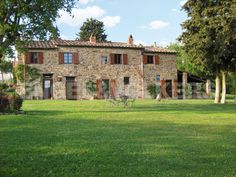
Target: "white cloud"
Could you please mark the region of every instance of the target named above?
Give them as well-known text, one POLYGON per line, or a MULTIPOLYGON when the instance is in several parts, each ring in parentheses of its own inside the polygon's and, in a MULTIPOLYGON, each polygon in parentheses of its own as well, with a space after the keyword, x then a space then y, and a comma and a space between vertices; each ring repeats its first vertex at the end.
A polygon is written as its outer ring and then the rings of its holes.
POLYGON ((157 20, 155 21, 150 22, 149 27, 149 29, 154 30, 163 28, 168 26, 170 24, 167 22, 157 20))
POLYGON ((71 26, 80 26, 86 19, 91 17, 94 18, 101 18, 105 13, 105 11, 99 7, 97 6, 90 6, 84 9, 78 9, 80 8, 74 9, 72 11, 72 16, 70 16, 67 12, 63 11, 60 11, 60 16, 61 16, 58 20, 58 24, 65 24, 71 26))
POLYGON ((142 44, 140 45, 146 46, 147 45, 144 41, 140 40, 136 40, 135 39, 134 44, 138 45, 142 44))
POLYGON ((182 0, 180 3, 181 8, 187 1, 188 0, 182 0))
POLYGON ((166 47, 170 44, 169 43, 165 41, 161 41, 160 44, 160 46, 165 47, 166 47))
POLYGON ((178 10, 174 8, 170 10, 173 12, 177 12, 178 10))
POLYGON ((167 22, 162 21, 158 20, 150 22, 148 25, 143 25, 138 28, 142 29, 145 29, 156 30, 169 26, 169 23, 167 22))
POLYGON ((89 3, 90 2, 94 2, 94 0, 79 0, 79 4, 81 4, 85 5, 89 3))
POLYGON ((111 28, 115 26, 119 23, 120 23, 120 17, 118 16, 107 16, 101 19, 102 22, 103 20, 104 25, 109 28, 111 28))

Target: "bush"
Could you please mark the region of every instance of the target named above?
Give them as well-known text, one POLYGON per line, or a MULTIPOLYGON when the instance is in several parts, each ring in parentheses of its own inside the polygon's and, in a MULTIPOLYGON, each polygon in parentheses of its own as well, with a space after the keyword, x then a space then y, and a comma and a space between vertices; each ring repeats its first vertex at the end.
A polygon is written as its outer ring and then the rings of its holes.
POLYGON ((147 90, 152 98, 155 99, 157 96, 157 94, 160 94, 161 90, 160 86, 155 84, 151 84, 147 86, 147 90))
POLYGON ((1 90, 0 97, 0 112, 15 112, 20 110, 22 106, 23 102, 23 100, 16 92, 15 93, 13 89, 7 89, 10 87, 5 87, 5 85, 4 84, 4 89, 1 90), (6 90, 9 92, 4 92, 4 90, 6 90))

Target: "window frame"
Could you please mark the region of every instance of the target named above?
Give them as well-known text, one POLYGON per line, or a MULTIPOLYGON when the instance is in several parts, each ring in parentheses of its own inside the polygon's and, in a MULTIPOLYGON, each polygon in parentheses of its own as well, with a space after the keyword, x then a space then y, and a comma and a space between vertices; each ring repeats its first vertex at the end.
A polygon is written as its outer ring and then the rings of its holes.
POLYGON ((124 83, 124 85, 129 85, 130 83, 130 77, 124 77, 124 81, 123 79, 124 83), (126 81, 126 79, 127 79, 127 80, 126 81))
POLYGON ((114 64, 117 64, 122 65, 123 63, 123 62, 122 59, 123 61, 122 54, 114 54, 114 64), (118 57, 119 55, 119 58, 118 57), (119 60, 119 63, 118 61, 119 60))
POLYGON ((68 52, 64 52, 63 55, 63 60, 64 64, 73 64, 73 53, 68 52), (70 57, 71 57, 71 58, 70 59, 70 57))
POLYGON ((154 56, 152 55, 147 55, 147 64, 154 64, 154 56), (151 59, 152 62, 150 62, 151 59))
POLYGON ((104 65, 108 64, 109 62, 108 56, 104 55, 103 54, 100 58, 101 64, 104 65))
POLYGON ((30 52, 30 64, 38 64, 39 62, 39 57, 38 52, 30 52))

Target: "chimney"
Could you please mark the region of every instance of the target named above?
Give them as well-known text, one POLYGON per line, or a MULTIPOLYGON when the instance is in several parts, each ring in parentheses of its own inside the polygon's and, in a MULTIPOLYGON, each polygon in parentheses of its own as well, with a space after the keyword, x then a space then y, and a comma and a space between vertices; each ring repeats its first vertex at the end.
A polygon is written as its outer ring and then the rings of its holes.
POLYGON ((96 43, 96 36, 92 36, 94 35, 92 34, 89 39, 90 43, 96 43))
POLYGON ((134 45, 134 40, 132 35, 130 35, 128 41, 129 46, 130 45, 134 45))

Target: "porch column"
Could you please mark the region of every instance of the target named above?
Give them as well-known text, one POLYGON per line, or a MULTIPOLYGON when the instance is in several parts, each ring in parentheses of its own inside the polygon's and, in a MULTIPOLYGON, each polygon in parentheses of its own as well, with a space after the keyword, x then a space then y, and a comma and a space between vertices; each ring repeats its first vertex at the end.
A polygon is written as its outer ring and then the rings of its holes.
POLYGON ((210 96, 211 90, 211 81, 208 79, 207 78, 206 85, 206 95, 209 96, 210 96))
POLYGON ((187 80, 187 73, 185 72, 183 72, 182 79, 182 87, 183 99, 186 99, 186 94, 187 80))

